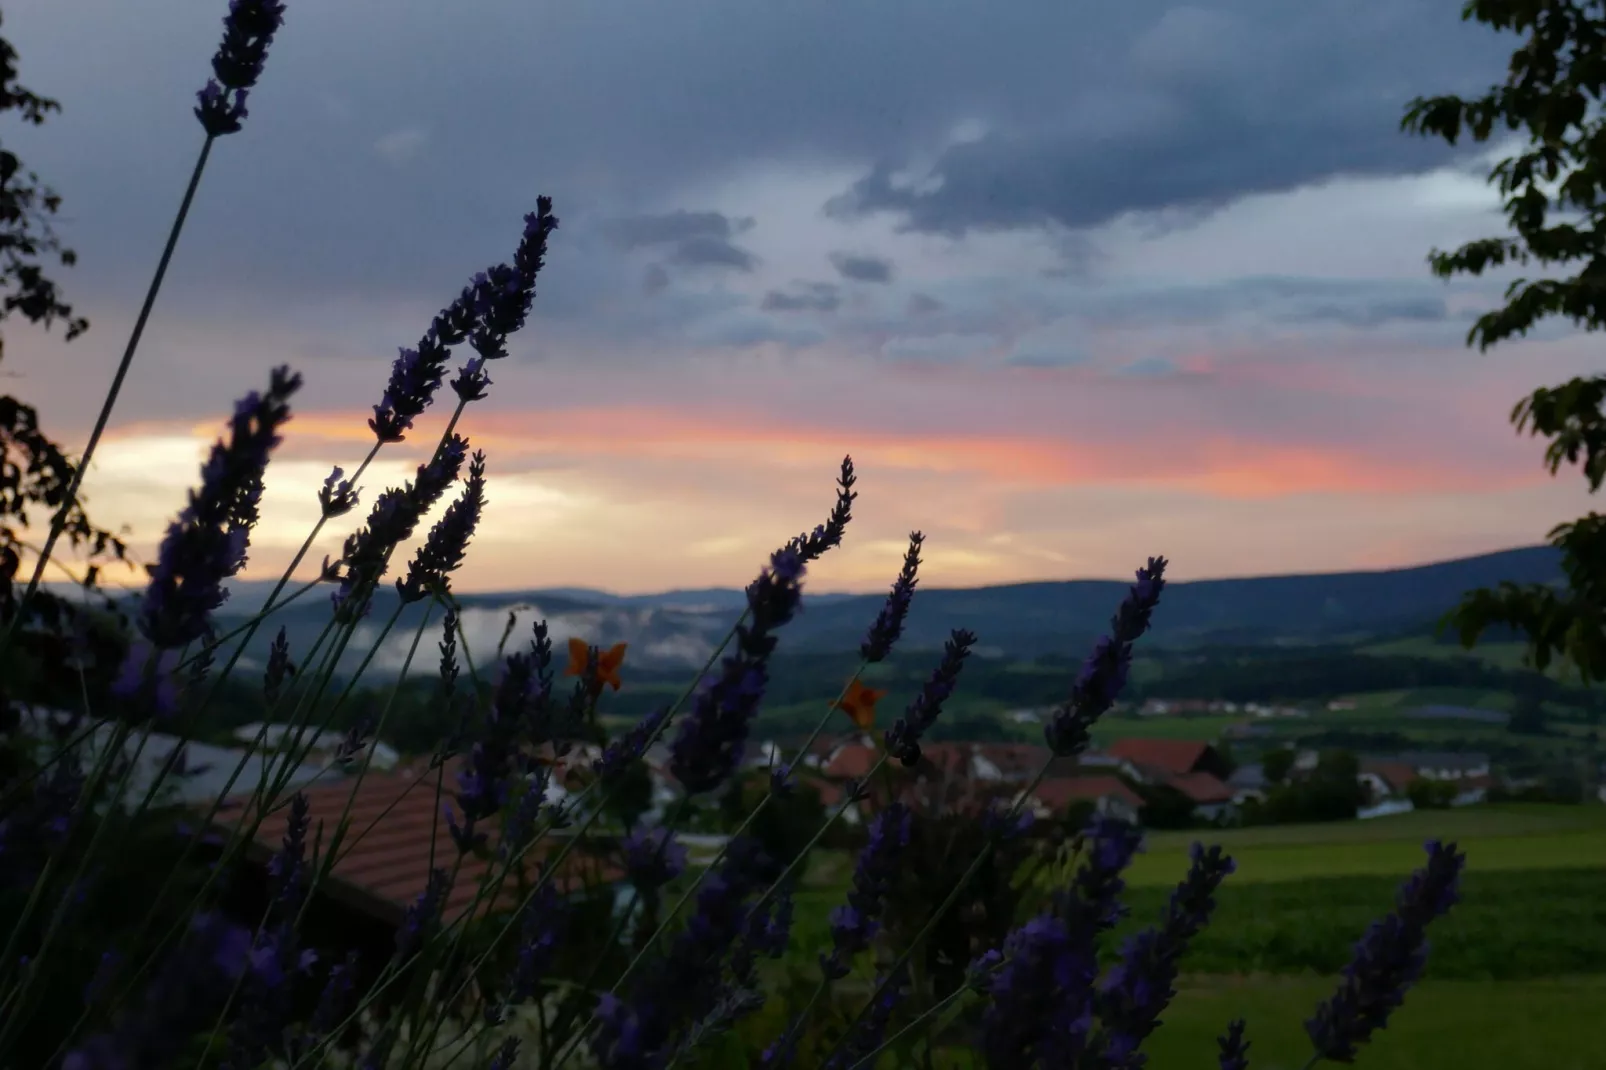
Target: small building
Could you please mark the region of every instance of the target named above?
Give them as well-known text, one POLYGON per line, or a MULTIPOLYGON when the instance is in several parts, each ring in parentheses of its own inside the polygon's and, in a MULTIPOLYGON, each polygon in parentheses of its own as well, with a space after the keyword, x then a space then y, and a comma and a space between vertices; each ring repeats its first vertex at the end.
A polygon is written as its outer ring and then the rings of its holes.
POLYGON ((1489 755, 1478 753, 1438 752, 1409 752, 1398 755, 1395 760, 1409 764, 1419 776, 1439 780, 1456 780, 1488 776, 1491 772, 1489 755))
POLYGON ((1115 741, 1105 750, 1112 757, 1128 761, 1151 783, 1162 782, 1166 777, 1198 772, 1208 773, 1219 780, 1229 776, 1228 764, 1217 749, 1207 742, 1166 739, 1123 738, 1115 741))
POLYGON ((1169 785, 1180 792, 1193 802, 1195 815, 1206 820, 1219 822, 1233 817, 1236 812, 1235 790, 1226 783, 1210 773, 1201 771, 1185 773, 1173 776, 1168 781, 1169 785))
POLYGON ((1093 803, 1095 813, 1134 824, 1139 823, 1143 802, 1136 792, 1114 776, 1096 775, 1045 779, 1036 787, 1026 803, 1035 817, 1042 819, 1062 814, 1075 802, 1088 801, 1093 803))
POLYGON ((1233 802, 1240 807, 1248 801, 1263 801, 1269 788, 1263 764, 1259 763, 1247 763, 1236 768, 1226 782, 1227 786, 1233 790, 1233 802))
POLYGON ((1370 800, 1375 804, 1386 800, 1404 798, 1411 784, 1418 778, 1415 769, 1407 762, 1383 759, 1362 759, 1359 764, 1358 780, 1367 787, 1370 800))

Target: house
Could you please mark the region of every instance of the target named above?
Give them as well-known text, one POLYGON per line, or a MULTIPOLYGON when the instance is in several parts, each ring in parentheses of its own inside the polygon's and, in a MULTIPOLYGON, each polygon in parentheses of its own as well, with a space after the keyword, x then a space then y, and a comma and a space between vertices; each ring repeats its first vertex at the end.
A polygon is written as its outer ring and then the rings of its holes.
POLYGON ((1416 708, 1406 711, 1405 716, 1410 719, 1464 721, 1500 727, 1507 727, 1511 719, 1510 714, 1501 711, 1445 705, 1431 705, 1416 708))
MULTIPOLYGON (((315 785, 304 790, 313 829, 321 829, 323 849, 327 850, 336 826, 349 803, 350 824, 332 869, 321 886, 321 894, 334 903, 365 918, 393 927, 400 924, 406 911, 425 893, 432 864, 458 873, 442 911, 447 922, 461 917, 477 899, 480 882, 494 863, 470 853, 460 863, 445 820, 436 807, 435 776, 409 770, 397 773, 380 773, 343 783, 315 785)), ((562 891, 577 896, 598 888, 611 888, 624 880, 621 870, 577 850, 568 855, 555 879, 562 891)), ((281 849, 286 825, 281 816, 274 814, 258 826, 247 858, 263 864, 281 849)), ((558 838, 549 834, 528 851, 525 862, 529 874, 558 848, 558 838)), ((480 904, 489 913, 512 909, 519 902, 511 882, 493 901, 480 904)), ((225 832, 248 814, 249 797, 239 797, 239 804, 214 821, 225 832)), ((487 829, 494 858, 499 825, 493 821, 487 829)), ((445 772, 448 785, 455 780, 455 762, 445 772)))
POLYGON ((1212 821, 1220 821, 1236 814, 1235 790, 1223 781, 1210 773, 1201 771, 1184 773, 1170 777, 1167 782, 1173 788, 1179 791, 1194 803, 1194 813, 1201 818, 1212 821))
MULTIPOLYGON (((253 722, 236 728, 232 734, 236 740, 249 747, 253 746, 269 753, 281 753, 292 747, 304 753, 309 764, 330 765, 345 738, 345 732, 331 730, 315 731, 309 727, 278 723, 253 722)), ((386 770, 394 768, 400 760, 400 753, 380 740, 370 740, 367 749, 371 751, 371 757, 366 757, 367 767, 374 770, 386 770)), ((354 762, 359 769, 365 760, 364 752, 358 751, 354 762)))
MULTIPOLYGON (((138 806, 154 785, 160 784, 152 801, 158 804, 212 803, 226 792, 255 791, 264 780, 282 777, 289 790, 319 781, 342 781, 342 771, 328 768, 325 762, 308 761, 286 771, 284 757, 183 739, 173 734, 135 730, 125 738, 122 749, 125 756, 135 760, 123 798, 127 804, 138 806)), ((19 711, 22 730, 41 739, 49 738, 50 724, 72 724, 71 714, 30 706, 19 711)), ((87 770, 110 747, 117 727, 109 722, 95 726, 76 746, 87 770)))
POLYGON ((1115 776, 1098 775, 1045 779, 1033 791, 1026 803, 1035 817, 1046 818, 1062 813, 1075 802, 1092 801, 1096 814, 1115 818, 1135 824, 1139 822, 1143 801, 1135 792, 1115 776))
POLYGON ((1385 800, 1403 798, 1412 783, 1419 777, 1410 763, 1396 760, 1366 758, 1360 760, 1358 779, 1367 788, 1370 800, 1375 804, 1385 800))
POLYGON ((1198 772, 1208 773, 1219 780, 1229 775, 1227 762, 1212 745, 1199 741, 1124 738, 1116 740, 1105 750, 1109 756, 1131 762, 1146 782, 1161 783, 1166 777, 1198 772))
POLYGON ((1234 770, 1225 783, 1234 791, 1233 802, 1240 806, 1251 800, 1263 801, 1269 788, 1263 765, 1259 763, 1247 763, 1234 770))
POLYGON ((1439 780, 1457 780, 1474 777, 1487 777, 1491 772, 1490 760, 1486 754, 1445 752, 1410 752, 1397 755, 1397 760, 1409 764, 1419 776, 1439 780))
POLYGON ((1495 778, 1486 774, 1455 779, 1457 793, 1451 799, 1451 805, 1456 807, 1480 804, 1486 802, 1489 790, 1497 785, 1495 778))

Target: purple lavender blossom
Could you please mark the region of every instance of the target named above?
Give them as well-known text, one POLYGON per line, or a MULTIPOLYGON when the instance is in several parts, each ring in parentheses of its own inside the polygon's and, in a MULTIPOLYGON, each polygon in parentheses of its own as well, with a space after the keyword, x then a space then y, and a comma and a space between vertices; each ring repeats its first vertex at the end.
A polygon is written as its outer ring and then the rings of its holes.
MULTIPOLYGON (((551 197, 537 198, 537 211, 526 215, 524 229, 512 268, 504 264, 480 274, 438 315, 415 349, 401 349, 386 390, 369 423, 379 443, 402 441, 414 420, 430 406, 443 380, 451 348, 468 339, 482 358, 505 355, 505 337, 523 326, 534 295, 536 277, 543 266, 547 240, 559 223, 551 211, 551 197)), ((481 398, 490 381, 479 365, 464 369, 452 387, 464 402, 481 398)))
POLYGON ((264 674, 264 697, 269 707, 276 704, 280 696, 285 680, 296 672, 290 657, 286 628, 281 626, 276 637, 271 645, 267 664, 264 674))
POLYGON ((1147 566, 1137 571, 1136 582, 1112 619, 1110 634, 1101 638, 1081 669, 1068 700, 1055 714, 1045 731, 1046 742, 1056 756, 1065 757, 1080 753, 1088 745, 1090 728, 1114 703, 1126 682, 1131 662, 1133 645, 1147 630, 1165 584, 1163 575, 1167 562, 1163 557, 1149 559, 1147 566))
POLYGON ((120 703, 124 720, 137 723, 150 719, 162 720, 173 716, 179 709, 180 690, 176 672, 180 654, 177 649, 157 650, 145 641, 137 640, 131 643, 111 688, 111 693, 120 703))
POLYGON ((485 454, 478 450, 470 461, 468 478, 461 497, 452 503, 431 531, 423 546, 418 549, 406 577, 397 581, 397 588, 403 603, 416 602, 437 591, 443 593, 450 591, 449 574, 461 565, 485 504, 485 454))
POLYGON ((945 643, 942 661, 901 718, 885 733, 884 738, 888 753, 895 757, 907 768, 916 765, 921 757, 920 741, 939 716, 944 702, 953 694, 966 658, 978 637, 968 630, 956 629, 945 643))
POLYGON ((597 1028, 591 1038, 592 1051, 604 1070, 645 1070, 660 1067, 682 1034, 713 1013, 723 992, 723 962, 746 930, 748 899, 775 879, 778 868, 749 837, 733 839, 720 866, 705 877, 697 896, 695 911, 668 951, 647 961, 625 998, 605 993, 594 1012, 597 1028))
POLYGON ((268 48, 283 22, 284 4, 278 0, 230 0, 229 12, 224 21, 224 37, 211 63, 215 77, 197 95, 199 103, 194 111, 210 139, 236 132, 247 115, 246 98, 262 73, 268 48))
POLYGON ((1192 939, 1205 927, 1215 906, 1214 893, 1235 868, 1235 862, 1216 845, 1208 849, 1197 843, 1193 844, 1189 871, 1173 894, 1161 924, 1136 934, 1125 943, 1119 960, 1101 986, 1096 1006, 1103 1028, 1098 1043, 1102 1064, 1115 1070, 1138 1070, 1146 1064, 1146 1056, 1138 1049, 1160 1022, 1159 1016, 1173 997, 1179 962, 1192 939))
POLYGON ((1373 924, 1359 943, 1335 994, 1317 1008, 1316 1014, 1305 1025, 1319 1058, 1349 1064, 1374 1032, 1385 1027, 1392 1012, 1402 1004, 1407 990, 1420 978, 1427 956, 1426 926, 1446 913, 1458 900, 1458 885, 1466 857, 1455 845, 1429 841, 1425 846, 1429 860, 1400 887, 1394 911, 1373 924))
POLYGON ((655 890, 673 880, 684 870, 688 855, 687 848, 675 840, 672 829, 665 827, 645 828, 637 827, 625 838, 622 844, 627 877, 635 887, 644 892, 655 890))
POLYGON ((493 384, 488 374, 484 371, 485 357, 476 356, 465 362, 458 375, 451 383, 452 389, 464 403, 482 399, 486 396, 487 388, 493 384))
POLYGON ((223 1002, 246 969, 252 943, 251 932, 216 913, 204 912, 192 917, 189 930, 142 987, 142 999, 117 1018, 110 1031, 93 1036, 63 1058, 62 1070, 132 1070, 137 1067, 166 1066, 183 1053, 197 1030, 210 1027, 223 1002))
POLYGON ((446 814, 449 831, 461 854, 480 850, 488 836, 479 825, 500 813, 507 800, 512 777, 525 769, 519 751, 520 740, 526 735, 531 706, 539 697, 540 669, 536 652, 511 654, 505 659, 481 737, 470 747, 469 758, 457 774, 456 800, 462 816, 461 824, 448 807, 446 814))
POLYGON ((800 534, 790 541, 785 548, 797 553, 805 566, 821 557, 824 553, 840 544, 848 524, 851 520, 851 509, 857 494, 852 488, 856 480, 851 456, 844 456, 838 480, 837 499, 826 523, 817 527, 810 533, 800 534))
POLYGON ((869 947, 878 929, 878 919, 893 881, 899 871, 900 855, 909 842, 912 816, 907 807, 895 801, 880 812, 871 824, 866 845, 859 855, 847 904, 833 909, 829 918, 834 948, 820 957, 821 968, 827 980, 837 980, 848 975, 851 958, 869 947))
POLYGON ((988 806, 982 816, 983 827, 990 839, 1000 842, 1013 840, 1028 833, 1036 822, 1036 815, 1030 810, 1013 811, 1013 807, 999 801, 988 806))
POLYGON ((872 625, 861 647, 861 655, 866 662, 877 663, 886 658, 901 635, 918 579, 919 556, 924 537, 920 531, 910 533, 910 541, 901 570, 884 605, 872 625))
POLYGON ((79 750, 66 750, 48 772, 34 779, 31 792, 23 799, 7 806, 0 820, 0 888, 11 889, 31 888, 47 859, 61 849, 77 815, 85 780, 79 750))
POLYGON ((353 764, 361 753, 368 747, 378 723, 378 718, 373 712, 362 714, 344 733, 331 758, 333 764, 340 767, 347 767, 353 764))
POLYGON ((592 762, 592 767, 606 789, 611 788, 635 761, 639 760, 669 715, 669 706, 663 706, 639 720, 617 739, 607 745, 600 758, 592 762))
POLYGON ((236 522, 236 504, 252 480, 259 480, 271 453, 280 441, 280 430, 290 415, 288 400, 301 385, 301 378, 282 366, 271 373, 269 390, 262 396, 253 391, 236 404, 229 440, 217 442, 201 472, 202 486, 189 494, 189 503, 164 536, 137 618, 138 630, 158 649, 175 649, 204 636, 210 623, 210 614, 228 598, 222 584, 244 565, 249 532, 236 522))
POLYGON ((1218 1070, 1249 1070, 1248 1051, 1251 1045, 1244 1037, 1246 1022, 1242 1019, 1237 1019, 1229 1024, 1227 1032, 1218 1038, 1219 1054, 1218 1070))
POLYGON ((534 998, 551 965, 565 923, 569 915, 568 904, 550 881, 524 906, 518 919, 520 926, 520 941, 517 955, 507 987, 506 1006, 518 1006, 534 998))
POLYGON ((535 833, 535 823, 542 807, 546 802, 551 779, 550 771, 539 768, 528 775, 524 793, 505 822, 498 846, 498 855, 505 861, 511 861, 521 857, 532 841, 535 833))
POLYGON ((1142 847, 1142 828, 1108 816, 1100 816, 1093 819, 1079 837, 1083 849, 1087 851, 1086 860, 1073 877, 1070 887, 1060 898, 1060 911, 1082 928, 1101 931, 1114 927, 1125 915, 1126 911, 1119 899, 1125 887, 1124 872, 1142 847))
POLYGON ((394 548, 411 537, 418 523, 457 479, 467 453, 468 442, 454 434, 431 461, 418 467, 414 481, 387 490, 374 502, 367 524, 346 539, 343 549, 344 575, 326 568, 326 577, 339 580, 339 588, 331 597, 341 620, 359 616, 369 607, 371 587, 383 576, 394 548))
POLYGON ((447 898, 451 889, 452 877, 447 871, 438 867, 430 871, 424 890, 416 901, 407 908, 395 939, 395 961, 405 965, 418 952, 441 921, 447 898))
POLYGON ((506 339, 524 326, 533 301, 535 282, 544 262, 548 240, 560 223, 552 213, 552 199, 544 196, 537 199, 537 211, 524 216, 524 230, 512 266, 501 265, 475 277, 473 289, 477 326, 469 335, 469 342, 479 356, 487 361, 507 356, 506 339))
POLYGON ((306 837, 311 823, 307 796, 299 792, 292 798, 282 848, 269 863, 268 872, 272 894, 268 921, 255 936, 240 989, 239 1012, 228 1033, 228 1053, 222 1064, 224 1070, 249 1070, 260 1065, 283 1038, 291 1016, 294 985, 316 962, 315 953, 299 948, 295 923, 306 894, 306 837))
POLYGON ((368 423, 379 443, 402 442, 414 421, 428 408, 443 380, 451 348, 464 340, 475 325, 473 286, 464 288, 456 299, 437 315, 414 349, 400 349, 382 398, 368 423))
POLYGON ((335 465, 318 492, 321 514, 324 519, 333 519, 350 512, 358 503, 360 491, 351 481, 342 479, 345 470, 335 465))
POLYGON ((1006 937, 1001 958, 984 955, 972 964, 966 975, 978 987, 985 986, 994 998, 983 1016, 981 1046, 992 1066, 1027 1066, 1040 1058, 1044 1065, 1076 1065, 1084 1052, 1093 1022, 1094 984, 1098 968, 1095 940, 1121 917, 1117 898, 1123 886, 1121 875, 1139 846, 1141 834, 1129 825, 1109 819, 1095 820, 1084 834, 1088 857, 1067 888, 1054 896, 1052 907, 1006 937))
POLYGON ((724 659, 720 676, 705 680, 688 715, 683 719, 671 751, 670 770, 690 796, 710 791, 726 780, 741 761, 752 721, 767 683, 767 664, 777 642, 772 632, 792 619, 799 608, 804 564, 799 552, 789 548, 776 551, 767 567, 747 590, 749 622, 737 628, 736 652, 724 659))
POLYGON ((302 1031, 286 1038, 286 1053, 293 1062, 306 1057, 330 1035, 347 1017, 355 1003, 355 986, 359 957, 355 952, 349 952, 344 961, 332 966, 311 1017, 302 1031))

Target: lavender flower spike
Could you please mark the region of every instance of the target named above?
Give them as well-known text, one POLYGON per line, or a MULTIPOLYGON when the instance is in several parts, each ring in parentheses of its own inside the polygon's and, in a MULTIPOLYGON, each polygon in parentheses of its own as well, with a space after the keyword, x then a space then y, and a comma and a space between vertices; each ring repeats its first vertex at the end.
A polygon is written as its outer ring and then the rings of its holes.
POLYGON ((261 75, 269 46, 283 22, 284 4, 278 0, 230 0, 228 15, 224 18, 224 37, 212 61, 214 76, 197 95, 199 102, 194 112, 210 138, 237 132, 247 114, 246 101, 248 93, 261 75))
POLYGON ((901 570, 882 609, 873 623, 861 648, 861 655, 867 662, 878 663, 889 655, 894 644, 901 635, 917 581, 918 568, 921 562, 919 556, 924 537, 920 531, 910 533, 910 541, 901 570))
POLYGON ((1219 1053, 1218 1070, 1249 1070, 1248 1051, 1252 1044, 1244 1038, 1246 1024, 1243 1019, 1237 1019, 1230 1023, 1227 1032, 1218 1038, 1219 1053))
POLYGON ((1120 961, 1113 967, 1098 996, 1098 1013, 1105 1029, 1100 1039, 1102 1066, 1117 1070, 1137 1070, 1146 1064, 1146 1056, 1138 1049, 1159 1023, 1159 1016, 1173 997, 1179 962, 1192 939, 1204 928, 1215 906, 1213 895, 1223 880, 1235 870, 1235 862, 1218 847, 1205 848, 1196 842, 1192 847, 1190 870, 1174 891, 1160 926, 1135 934, 1122 949, 1120 961))
POLYGON ((1112 706, 1126 682, 1132 658, 1132 646, 1147 630, 1165 584, 1163 576, 1167 563, 1164 557, 1149 558, 1147 566, 1137 571, 1136 580, 1112 619, 1110 633, 1099 640, 1080 671, 1069 699, 1057 712, 1045 730, 1046 741, 1056 756, 1065 757, 1079 754, 1090 741, 1089 728, 1112 706))
POLYGON ((838 481, 837 500, 825 524, 816 527, 812 533, 801 534, 789 542, 786 548, 799 554, 804 564, 810 563, 841 543, 847 525, 851 520, 851 510, 858 493, 852 490, 856 480, 851 456, 844 456, 838 481))
POLYGON ((1467 857, 1451 844, 1429 841, 1425 846, 1429 861, 1403 884, 1398 894, 1395 911, 1375 923, 1356 946, 1353 960, 1346 966, 1338 990, 1305 1025, 1318 1057, 1343 1064, 1353 1062, 1361 1045, 1386 1025, 1390 1014, 1402 1004, 1406 990, 1420 978, 1427 956, 1426 928, 1430 922, 1448 912, 1458 899, 1458 884, 1467 857))
POLYGON ((139 630, 157 649, 175 649, 202 637, 209 627, 210 615, 228 597, 222 583, 244 565, 249 532, 236 521, 239 498, 259 482, 272 450, 281 442, 280 430, 290 417, 288 400, 301 385, 301 378, 282 366, 273 370, 267 394, 251 393, 237 403, 228 441, 217 442, 201 471, 201 488, 190 493, 188 505, 169 528, 161 545, 137 619, 139 630))
POLYGON ((884 735, 887 751, 908 768, 918 763, 921 755, 920 742, 925 732, 931 728, 940 714, 942 706, 955 690, 964 662, 977 639, 975 634, 963 629, 953 630, 945 645, 942 661, 901 718, 884 735))
POLYGON ((778 640, 770 633, 791 620, 800 606, 803 557, 790 547, 773 554, 770 564, 748 588, 749 623, 737 629, 736 652, 724 659, 720 676, 705 681, 671 748, 671 772, 689 795, 707 792, 724 782, 740 763, 751 724, 768 679, 766 666, 778 640))
POLYGON ((396 582, 403 603, 417 602, 435 591, 450 591, 449 574, 461 565, 485 504, 484 451, 477 451, 470 462, 468 478, 462 496, 447 508, 446 513, 431 531, 424 545, 418 549, 406 577, 396 582))
POLYGON ((1093 1024, 1094 984, 1098 970, 1096 937, 1120 918, 1117 899, 1123 886, 1121 875, 1140 845, 1141 836, 1136 828, 1105 818, 1092 823, 1084 836, 1089 843, 1087 860, 1068 888, 1055 895, 1051 908, 1008 935, 1000 954, 990 953, 973 962, 968 973, 979 988, 983 983, 993 998, 982 1019, 981 1048, 992 1066, 1031 1066, 1040 1058, 1043 1066, 1079 1066, 1093 1024))
POLYGON ((822 971, 830 981, 847 977, 852 956, 869 947, 877 931, 879 917, 892 882, 899 870, 899 856, 909 842, 912 814, 903 804, 894 802, 878 814, 870 828, 867 842, 858 859, 847 904, 834 909, 829 918, 834 947, 820 958, 822 971))

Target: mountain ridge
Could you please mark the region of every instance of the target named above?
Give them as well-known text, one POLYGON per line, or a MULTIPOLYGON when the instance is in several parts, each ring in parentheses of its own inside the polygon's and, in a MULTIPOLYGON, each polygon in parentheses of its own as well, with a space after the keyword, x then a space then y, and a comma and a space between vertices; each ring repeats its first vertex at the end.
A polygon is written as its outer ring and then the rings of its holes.
MULTIPOLYGON (((1396 569, 1169 582, 1146 645, 1170 648, 1346 642, 1427 630, 1469 590, 1500 582, 1555 583, 1563 580, 1558 550, 1540 545, 1396 569)), ((732 625, 744 601, 740 590, 716 588, 671 591, 658 595, 612 595, 579 587, 460 594, 461 619, 477 662, 498 646, 510 609, 517 614, 511 649, 520 648, 534 619, 544 618, 559 649, 573 636, 594 644, 631 643, 631 661, 642 665, 701 666, 732 625)), ((1026 658, 1082 652, 1102 632, 1130 583, 1123 580, 1060 580, 965 588, 918 587, 900 645, 904 650, 938 648, 956 627, 978 634, 977 654, 1026 658)), ((886 594, 811 594, 805 585, 803 610, 781 633, 783 651, 840 652, 857 647, 886 594)), ((260 664, 279 625, 284 625, 293 651, 308 649, 328 618, 328 595, 316 589, 274 615, 253 641, 248 659, 260 664)), ((382 677, 398 672, 422 616, 422 603, 405 607, 368 671, 382 677)), ((352 669, 398 606, 395 588, 387 583, 376 593, 374 609, 348 647, 352 669)), ((217 616, 226 631, 260 608, 272 583, 246 582, 233 585, 233 594, 217 616)))

